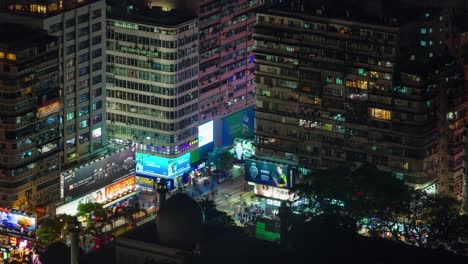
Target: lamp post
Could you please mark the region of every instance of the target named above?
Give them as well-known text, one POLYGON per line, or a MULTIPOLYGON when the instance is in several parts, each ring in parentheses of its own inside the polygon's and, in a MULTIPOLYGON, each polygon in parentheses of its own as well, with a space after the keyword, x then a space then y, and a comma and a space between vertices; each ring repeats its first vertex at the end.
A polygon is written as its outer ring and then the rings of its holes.
POLYGON ((71 236, 71 264, 78 264, 79 248, 79 234, 81 230, 81 228, 80 224, 77 219, 77 217, 74 217, 70 220, 68 230, 70 232, 71 236))
POLYGON ((284 247, 286 247, 287 242, 288 228, 288 223, 289 209, 285 201, 282 201, 278 211, 278 215, 280 219, 280 244, 284 247))
POLYGON ((166 195, 168 192, 167 180, 161 178, 159 182, 154 184, 156 184, 156 189, 158 197, 158 204, 159 202, 158 210, 165 206, 166 199, 166 195))

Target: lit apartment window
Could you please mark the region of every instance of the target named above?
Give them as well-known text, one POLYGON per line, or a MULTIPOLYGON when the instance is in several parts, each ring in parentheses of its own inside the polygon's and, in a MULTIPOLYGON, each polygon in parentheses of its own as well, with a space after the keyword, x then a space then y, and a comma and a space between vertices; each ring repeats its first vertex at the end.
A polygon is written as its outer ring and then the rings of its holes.
POLYGON ((0 52, 0 59, 6 58, 5 57, 5 53, 4 52, 0 52))
POLYGON ((70 67, 74 66, 75 62, 75 59, 69 59, 66 64, 67 68, 70 67))
POLYGON ((75 118, 75 112, 69 112, 71 113, 67 113, 66 118, 67 116, 67 121, 72 120, 75 118))
POLYGON ((404 162, 403 165, 403 169, 408 170, 409 168, 409 163, 408 162, 404 162))
POLYGON ((7 59, 9 60, 16 61, 16 54, 11 53, 7 53, 7 59))
POLYGON ((386 120, 390 120, 391 118, 391 112, 387 110, 375 108, 371 108, 371 117, 377 119, 386 120))

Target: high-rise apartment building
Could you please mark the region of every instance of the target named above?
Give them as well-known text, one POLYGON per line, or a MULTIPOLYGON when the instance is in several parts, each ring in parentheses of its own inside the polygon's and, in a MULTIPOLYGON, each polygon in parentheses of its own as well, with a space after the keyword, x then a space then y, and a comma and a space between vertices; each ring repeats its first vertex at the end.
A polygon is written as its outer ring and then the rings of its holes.
POLYGON ((2 5, 4 9, 0 15, 0 21, 11 21, 46 30, 52 35, 58 37, 60 45, 59 67, 62 71, 59 77, 60 92, 63 99, 62 124, 62 142, 61 147, 63 151, 62 158, 65 167, 73 166, 91 158, 105 150, 106 140, 105 91, 105 48, 106 38, 105 34, 106 4, 104 0, 66 0, 28 1, 4 0, 2 5))
POLYGON ((446 8, 396 5, 362 6, 330 0, 325 4, 314 1, 293 1, 294 3, 279 9, 272 9, 258 13, 255 33, 256 89, 256 123, 257 157, 269 160, 289 161, 301 169, 328 168, 342 162, 362 163, 371 162, 405 180, 407 184, 419 188, 436 188, 443 192, 454 192, 453 180, 449 180, 447 152, 453 147, 448 145, 447 116, 452 111, 447 90, 456 90, 456 69, 450 70, 446 67, 451 63, 446 50, 450 27, 450 13, 446 8))
POLYGON ((198 21, 197 16, 176 8, 172 10, 161 8, 156 5, 151 8, 144 6, 138 6, 128 5, 116 2, 110 9, 109 17, 107 21, 107 61, 108 65, 107 74, 107 85, 108 95, 107 102, 109 137, 113 139, 128 140, 137 144, 139 152, 151 154, 161 157, 176 158, 198 148, 198 21))
POLYGON ((62 107, 61 96, 59 92, 59 46, 57 38, 49 36, 46 31, 30 29, 18 24, 0 23, 0 153, 0 206, 13 208, 28 211, 35 211, 36 206, 42 206, 50 201, 58 198, 59 173, 60 165, 60 111, 62 107))
POLYGON ((200 72, 199 76, 200 88, 200 121, 218 116, 222 117, 253 104, 254 94, 254 79, 253 70, 254 66, 253 49, 253 29, 256 19, 256 11, 263 5, 265 1, 249 0, 224 1, 220 0, 206 0, 200 2, 199 12, 200 20, 200 72))

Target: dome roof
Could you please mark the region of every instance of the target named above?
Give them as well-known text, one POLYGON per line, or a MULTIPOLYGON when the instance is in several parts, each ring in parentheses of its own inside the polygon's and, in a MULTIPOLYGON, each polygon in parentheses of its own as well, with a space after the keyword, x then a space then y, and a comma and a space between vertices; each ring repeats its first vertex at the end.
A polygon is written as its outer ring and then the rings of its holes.
POLYGON ((204 213, 197 201, 187 195, 181 193, 177 193, 166 201, 165 206, 159 210, 157 218, 157 233, 159 241, 169 246, 181 248, 193 248, 200 239, 202 231, 202 227, 204 220, 204 213))

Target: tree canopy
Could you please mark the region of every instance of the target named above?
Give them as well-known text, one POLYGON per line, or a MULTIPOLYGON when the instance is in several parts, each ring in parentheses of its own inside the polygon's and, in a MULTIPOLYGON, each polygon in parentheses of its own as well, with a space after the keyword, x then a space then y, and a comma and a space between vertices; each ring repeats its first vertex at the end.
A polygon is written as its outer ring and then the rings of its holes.
POLYGON ((379 170, 374 164, 365 164, 359 168, 352 170, 342 166, 322 171, 314 172, 304 177, 302 183, 297 184, 293 190, 299 197, 305 198, 308 202, 301 206, 302 212, 306 215, 313 217, 318 215, 330 217, 338 221, 340 226, 345 226, 356 231, 362 223, 372 227, 371 234, 377 236, 383 236, 414 245, 435 248, 442 248, 454 251, 460 246, 457 234, 460 234, 461 218, 459 213, 460 205, 458 201, 449 197, 443 197, 427 193, 421 190, 416 190, 405 185, 403 181, 394 177, 391 173, 379 170))

